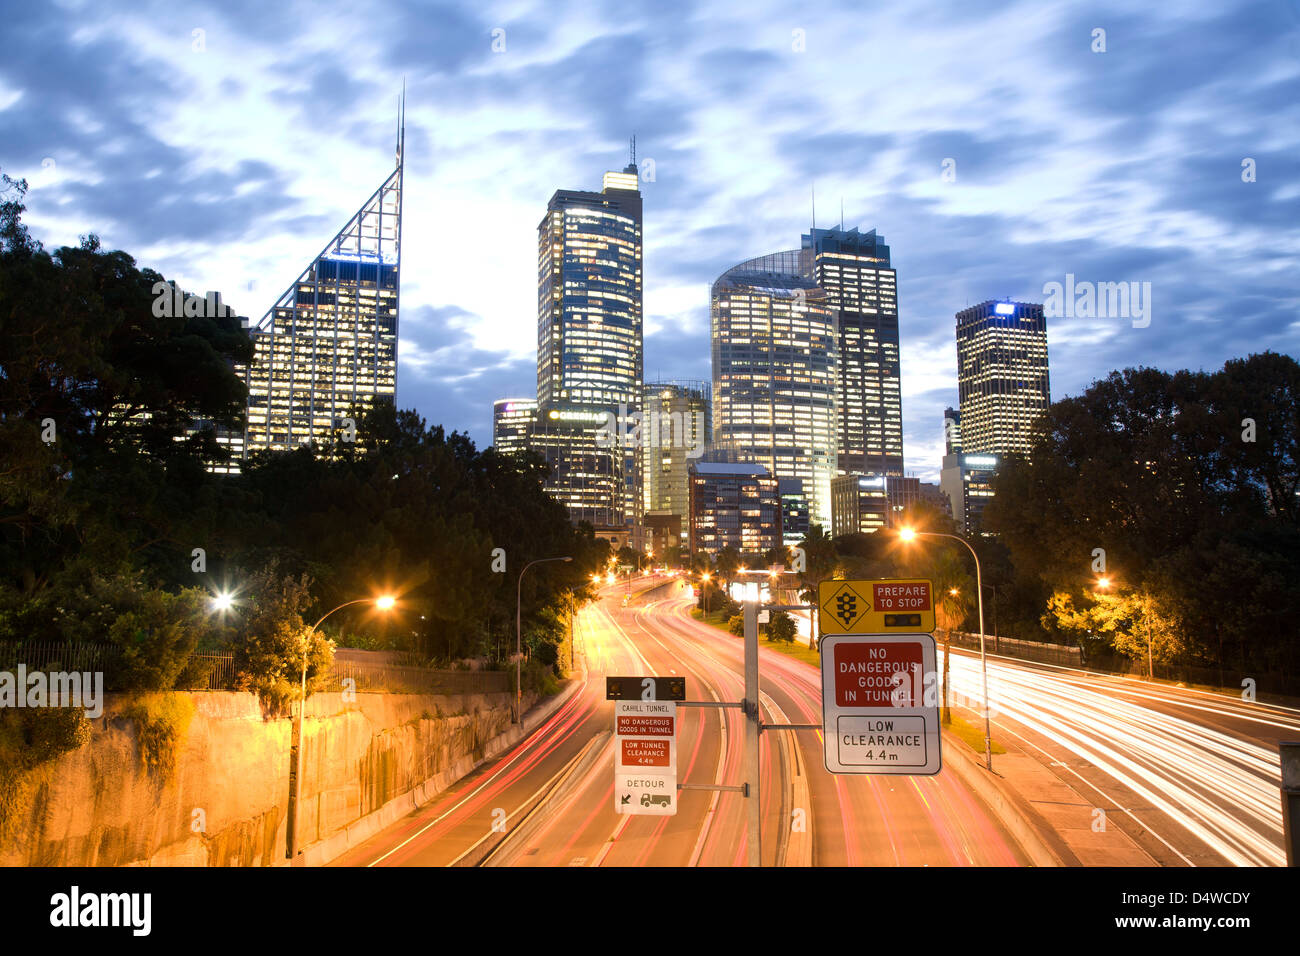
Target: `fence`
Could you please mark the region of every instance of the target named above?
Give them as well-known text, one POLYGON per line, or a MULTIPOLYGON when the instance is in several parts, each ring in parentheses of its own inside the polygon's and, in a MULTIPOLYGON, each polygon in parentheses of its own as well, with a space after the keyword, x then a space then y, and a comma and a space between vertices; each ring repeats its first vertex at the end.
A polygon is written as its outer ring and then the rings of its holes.
MULTIPOLYGON (((505 693, 510 690, 511 674, 504 671, 443 670, 409 664, 347 660, 336 659, 326 680, 325 690, 338 692, 346 688, 345 680, 353 681, 351 688, 357 691, 453 695, 505 693)), ((114 645, 36 641, 32 642, 0 642, 0 671, 15 671, 20 664, 29 672, 104 672, 106 685, 111 689, 123 663, 123 649, 114 645)), ((178 686, 182 689, 233 690, 236 678, 234 656, 231 652, 193 654, 178 686)))
POLYGON ((115 673, 121 661, 122 649, 116 646, 91 643, 70 643, 53 641, 19 642, 0 642, 0 671, 14 671, 21 664, 30 672, 101 672, 107 675, 115 673))
MULTIPOLYGON (((1080 647, 1027 641, 990 635, 984 635, 986 652, 999 654, 1037 662, 1066 666, 1079 667, 1083 665, 1082 653, 1080 647)), ((980 646, 980 638, 978 634, 954 631, 951 636, 952 643, 963 647, 978 650, 980 646)), ((937 633, 936 639, 942 641, 937 633)))

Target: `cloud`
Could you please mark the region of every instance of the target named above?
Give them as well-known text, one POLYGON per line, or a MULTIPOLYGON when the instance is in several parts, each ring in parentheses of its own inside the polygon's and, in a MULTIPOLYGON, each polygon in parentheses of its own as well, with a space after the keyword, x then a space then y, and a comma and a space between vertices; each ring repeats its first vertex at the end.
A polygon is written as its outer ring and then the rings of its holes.
POLYGON ((623 168, 634 132, 643 164, 645 209, 646 377, 709 379, 708 285, 740 260, 800 245, 815 183, 819 225, 838 220, 842 197, 847 225, 880 231, 898 271, 907 469, 937 478, 942 407, 956 403, 954 314, 969 303, 1002 296, 1042 302, 1045 281, 1151 281, 1155 314, 1147 330, 1116 319, 1048 321, 1054 397, 1073 394, 1117 366, 1209 367, 1265 347, 1296 352, 1295 223, 1300 216, 1300 16, 1291 3, 1188 3, 1140 11, 1023 1, 985 10, 950 1, 877 9, 866 22, 857 3, 829 3, 794 11, 781 4, 450 3, 179 3, 158 1, 129 11, 85 3, 19 6, 6 13, 6 57, 0 61, 0 170, 32 180, 27 218, 38 238, 58 246, 91 231, 194 289, 220 289, 241 312, 260 316, 391 170, 397 95, 405 78, 408 94, 399 401, 488 445, 492 400, 535 390, 537 224, 556 188, 598 189, 603 170, 623 168), (1241 182, 1242 158, 1257 160, 1257 182, 1241 182), (1092 53, 1092 29, 1106 29, 1107 52, 1092 53), (956 159, 956 181, 944 181, 940 162, 956 159), (192 49, 192 29, 204 29, 205 50, 192 49), (504 51, 493 52, 493 29, 504 30, 504 51))

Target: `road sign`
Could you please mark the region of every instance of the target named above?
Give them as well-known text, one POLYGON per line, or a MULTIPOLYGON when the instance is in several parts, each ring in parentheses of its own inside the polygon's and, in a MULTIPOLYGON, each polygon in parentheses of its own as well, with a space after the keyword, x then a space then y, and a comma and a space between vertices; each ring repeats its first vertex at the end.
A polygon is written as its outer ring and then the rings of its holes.
POLYGON ((685 700, 685 677, 606 677, 606 700, 660 700, 681 701, 685 700))
POLYGON ((820 631, 823 635, 844 634, 875 634, 931 632, 935 629, 935 621, 931 582, 925 579, 878 579, 874 580, 833 580, 820 583, 818 593, 820 631))
POLYGON ((617 813, 651 815, 675 815, 677 807, 676 701, 639 700, 615 700, 615 809, 617 813))
POLYGON ((824 755, 826 769, 831 773, 936 774, 941 768, 939 716, 935 683, 936 663, 935 641, 931 635, 917 633, 900 635, 828 635, 821 640, 823 700, 824 755))

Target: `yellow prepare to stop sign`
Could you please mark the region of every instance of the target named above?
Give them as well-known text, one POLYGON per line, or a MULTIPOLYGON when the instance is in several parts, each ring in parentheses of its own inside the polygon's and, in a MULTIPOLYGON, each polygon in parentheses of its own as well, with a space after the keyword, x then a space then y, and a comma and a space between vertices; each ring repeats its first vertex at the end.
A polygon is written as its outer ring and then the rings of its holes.
POLYGON ((927 579, 875 579, 871 580, 833 580, 820 582, 818 598, 820 631, 823 635, 840 634, 932 633, 936 627, 931 581, 927 579))

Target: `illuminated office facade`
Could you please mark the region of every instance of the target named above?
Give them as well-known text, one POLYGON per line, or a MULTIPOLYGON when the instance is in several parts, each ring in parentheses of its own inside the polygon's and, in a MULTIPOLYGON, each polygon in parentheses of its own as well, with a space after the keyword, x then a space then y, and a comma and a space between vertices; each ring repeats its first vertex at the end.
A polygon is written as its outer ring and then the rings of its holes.
POLYGON ((762 464, 697 462, 690 466, 689 544, 691 552, 714 554, 729 546, 744 554, 759 555, 780 545, 782 538, 782 513, 778 480, 762 464))
POLYGON ((625 524, 626 502, 626 484, 622 453, 604 439, 606 415, 601 409, 572 403, 556 403, 538 410, 528 438, 528 448, 538 453, 546 460, 550 473, 543 485, 545 491, 565 506, 573 523, 590 522, 599 537, 606 538, 617 546, 627 543, 625 524))
POLYGON ((901 400, 899 332, 895 270, 891 268, 889 248, 874 230, 813 229, 801 238, 813 282, 825 292, 827 304, 838 310, 837 425, 837 473, 903 476, 903 438, 901 400))
POLYGON ((548 490, 567 505, 572 521, 592 521, 601 536, 628 540, 639 548, 642 522, 642 450, 637 443, 618 441, 611 447, 601 441, 611 431, 600 424, 615 421, 617 436, 626 435, 640 409, 643 376, 642 203, 635 160, 619 172, 605 172, 601 192, 559 190, 553 195, 538 229, 537 437, 532 445, 545 453, 555 472, 548 490), (604 493, 607 471, 618 488, 617 502, 595 501, 596 487, 604 493))
POLYGON ((702 381, 671 381, 645 384, 641 407, 640 438, 642 471, 641 482, 644 514, 661 520, 669 516, 676 516, 681 545, 687 544, 689 504, 689 465, 698 459, 712 439, 710 384, 702 381))
POLYGON ((528 448, 530 434, 537 421, 537 402, 530 398, 508 398, 494 402, 493 413, 493 447, 502 454, 513 454, 528 448))
POLYGON ((309 441, 329 445, 356 414, 381 399, 394 400, 396 388, 400 262, 402 177, 401 134, 396 169, 313 261, 250 332, 255 348, 254 362, 245 372, 249 392, 245 455, 265 449, 286 451, 309 441))
POLYGON ((982 533, 983 515, 988 503, 994 496, 993 486, 1000 459, 997 455, 958 452, 944 456, 942 463, 941 488, 951 506, 951 512, 959 531, 967 535, 982 533))
POLYGON ((643 361, 642 277, 642 205, 636 166, 630 164, 622 173, 606 172, 601 192, 561 190, 555 193, 538 228, 538 401, 542 405, 561 401, 614 408, 621 404, 634 409, 640 401, 643 361))
POLYGON ((764 465, 773 478, 796 478, 802 480, 811 522, 830 527, 830 483, 836 473, 838 436, 836 406, 838 340, 835 311, 811 275, 810 256, 795 249, 742 262, 719 277, 711 288, 711 329, 715 442, 747 461, 764 465))
POLYGON ((910 476, 876 475, 854 475, 838 476, 832 483, 832 536, 857 533, 872 533, 899 523, 907 510, 922 499, 921 483, 918 478, 910 476))
POLYGON ((1047 333, 1042 304, 987 301, 956 313, 956 327, 960 413, 960 451, 989 455, 1028 454, 1032 446, 1034 424, 1050 405, 1047 333))

